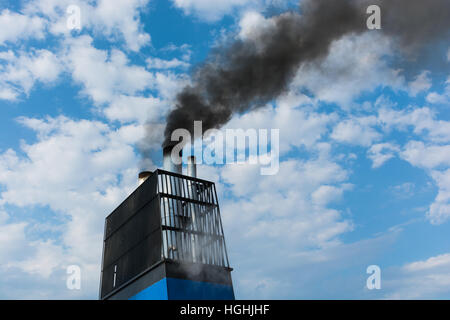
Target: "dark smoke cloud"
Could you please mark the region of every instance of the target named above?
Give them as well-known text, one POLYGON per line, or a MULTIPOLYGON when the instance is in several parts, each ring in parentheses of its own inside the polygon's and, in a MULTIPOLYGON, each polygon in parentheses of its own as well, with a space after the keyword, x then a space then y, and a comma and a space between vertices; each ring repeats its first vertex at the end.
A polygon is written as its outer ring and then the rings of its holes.
POLYGON ((178 94, 175 108, 167 117, 164 146, 169 143, 171 134, 175 129, 181 128, 188 129, 192 134, 194 121, 203 121, 203 130, 220 127, 230 120, 233 114, 246 112, 264 105, 284 92, 301 64, 318 60, 326 56, 333 41, 339 39, 345 35, 366 32, 382 32, 396 39, 398 44, 406 51, 414 51, 437 39, 441 40, 449 35, 450 25, 450 0, 302 0, 299 12, 287 12, 273 18, 274 26, 266 29, 255 39, 241 39, 213 51, 203 64, 197 67, 192 76, 192 85, 186 87, 178 94), (382 13, 382 31, 369 31, 366 26, 367 15, 366 10, 370 4, 380 5, 382 13))

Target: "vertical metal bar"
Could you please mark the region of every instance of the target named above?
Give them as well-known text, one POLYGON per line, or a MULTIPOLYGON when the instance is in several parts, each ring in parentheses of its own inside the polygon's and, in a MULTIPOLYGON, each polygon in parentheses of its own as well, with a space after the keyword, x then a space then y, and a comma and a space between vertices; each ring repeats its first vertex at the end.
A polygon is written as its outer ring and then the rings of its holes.
MULTIPOLYGON (((164 250, 164 254, 165 258, 168 258, 169 243, 168 240, 167 229, 165 228, 164 232, 165 240, 165 244, 164 242, 165 247, 164 250)), ((162 198, 164 210, 164 224, 167 228, 167 198, 163 197, 165 198, 162 198)))
MULTIPOLYGON (((225 237, 223 230, 223 228, 221 220, 222 219, 219 219, 220 223, 220 228, 224 245, 224 249, 226 261, 226 267, 229 267, 229 260, 226 248, 226 244, 225 237)), ((215 185, 213 185, 215 198, 218 199, 217 195, 217 191, 216 190, 215 185)), ((220 211, 218 203, 218 200, 217 203, 217 211, 219 218, 220 218, 220 211)))

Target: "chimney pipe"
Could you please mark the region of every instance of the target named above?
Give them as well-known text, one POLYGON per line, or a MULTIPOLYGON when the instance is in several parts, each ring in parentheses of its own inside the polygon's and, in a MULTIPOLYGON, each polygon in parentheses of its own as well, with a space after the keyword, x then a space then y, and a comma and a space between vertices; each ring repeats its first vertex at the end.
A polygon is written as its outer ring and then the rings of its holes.
MULTIPOLYGON (((163 166, 164 170, 180 174, 182 174, 182 164, 174 164, 171 157, 171 154, 174 146, 167 146, 163 148, 163 166)), ((180 158, 182 155, 182 149, 180 152, 180 158)))
POLYGON ((144 172, 140 172, 138 178, 139 176, 139 186, 143 184, 150 176, 153 173, 149 171, 142 171, 144 172))
POLYGON ((189 156, 188 158, 187 175, 191 177, 196 178, 197 176, 197 171, 196 160, 195 156, 189 156))

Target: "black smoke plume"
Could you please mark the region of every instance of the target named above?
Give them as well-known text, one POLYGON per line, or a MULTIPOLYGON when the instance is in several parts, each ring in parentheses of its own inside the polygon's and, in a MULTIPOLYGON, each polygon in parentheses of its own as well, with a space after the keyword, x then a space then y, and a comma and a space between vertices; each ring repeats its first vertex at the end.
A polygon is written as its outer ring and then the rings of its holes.
POLYGON ((192 85, 185 87, 177 96, 176 105, 172 112, 168 115, 163 146, 170 142, 171 133, 176 129, 181 128, 188 129, 192 134, 194 121, 203 121, 203 130, 220 127, 230 120, 233 114, 246 112, 264 105, 283 93, 302 63, 316 61, 326 56, 333 41, 339 39, 345 35, 366 32, 382 32, 396 39, 396 43, 402 48, 404 52, 417 50, 435 40, 441 40, 449 35, 450 25, 450 0, 302 0, 298 12, 291 11, 272 18, 274 25, 263 30, 256 39, 237 40, 221 48, 216 48, 204 62, 196 68, 192 75, 192 85), (369 16, 366 12, 368 6, 373 4, 380 5, 382 30, 368 30, 366 23, 369 16))

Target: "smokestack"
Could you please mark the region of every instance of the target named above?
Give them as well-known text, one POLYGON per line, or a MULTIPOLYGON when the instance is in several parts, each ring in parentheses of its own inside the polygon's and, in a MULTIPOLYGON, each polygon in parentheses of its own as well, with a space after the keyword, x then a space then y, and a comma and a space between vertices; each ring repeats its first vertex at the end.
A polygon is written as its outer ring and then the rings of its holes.
POLYGON ((143 184, 148 178, 152 173, 153 172, 148 171, 144 171, 140 173, 139 174, 139 181, 138 179, 139 183, 139 186, 143 184))
POLYGON ((196 160, 195 156, 189 156, 188 158, 187 175, 191 177, 196 178, 197 176, 197 171, 196 160))
MULTIPOLYGON (((164 170, 180 174, 182 174, 182 164, 177 164, 173 163, 171 154, 174 147, 173 145, 170 145, 163 148, 163 166, 164 170)), ((179 154, 181 159, 182 154, 182 150, 181 149, 179 154)))

